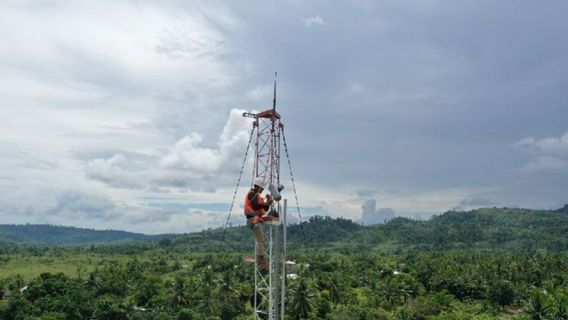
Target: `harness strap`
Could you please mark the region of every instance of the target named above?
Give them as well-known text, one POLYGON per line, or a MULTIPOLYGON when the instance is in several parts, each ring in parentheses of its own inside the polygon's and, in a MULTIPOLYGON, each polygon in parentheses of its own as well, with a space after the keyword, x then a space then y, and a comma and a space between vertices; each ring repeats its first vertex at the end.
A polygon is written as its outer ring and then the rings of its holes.
POLYGON ((246 219, 250 219, 256 217, 260 217, 264 214, 256 212, 255 212, 251 213, 246 214, 246 219))

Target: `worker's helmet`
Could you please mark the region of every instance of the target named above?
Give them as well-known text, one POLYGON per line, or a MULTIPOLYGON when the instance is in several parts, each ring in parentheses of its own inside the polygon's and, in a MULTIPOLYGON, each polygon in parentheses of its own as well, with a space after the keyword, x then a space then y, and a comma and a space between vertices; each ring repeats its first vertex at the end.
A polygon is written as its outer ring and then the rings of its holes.
POLYGON ((254 185, 259 187, 260 188, 265 189, 266 184, 264 178, 262 177, 258 177, 254 179, 254 185))

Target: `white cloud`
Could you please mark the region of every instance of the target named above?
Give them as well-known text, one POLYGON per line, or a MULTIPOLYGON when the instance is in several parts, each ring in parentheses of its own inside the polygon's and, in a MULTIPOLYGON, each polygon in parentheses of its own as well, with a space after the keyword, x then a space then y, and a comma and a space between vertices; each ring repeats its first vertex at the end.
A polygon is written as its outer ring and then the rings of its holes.
MULTIPOLYGON (((124 199, 112 199, 102 194, 85 192, 78 190, 61 190, 56 192, 48 191, 43 194, 41 204, 34 206, 25 205, 26 197, 21 197, 22 202, 11 201, 9 206, 1 206, 0 211, 0 220, 18 224, 33 223, 42 223, 100 229, 118 229, 149 234, 170 233, 183 233, 201 230, 207 228, 222 227, 227 213, 200 209, 191 209, 183 211, 164 209, 159 207, 149 206, 124 199)), ((234 215, 236 219, 231 220, 237 223, 243 221, 234 215)))
POLYGON ((528 137, 521 140, 514 145, 531 153, 535 157, 524 165, 520 170, 526 173, 549 172, 568 172, 568 131, 558 137, 546 137, 541 139, 537 139, 533 137, 528 137))
POLYGON ((11 216, 10 221, 14 223, 44 223, 89 226, 89 222, 97 226, 112 226, 111 222, 121 219, 125 214, 124 205, 111 200, 103 195, 76 190, 50 190, 44 189, 41 195, 34 197, 35 203, 29 204, 30 196, 25 194, 12 194, 11 199, 5 202, 11 204, 8 206, 3 206, 0 210, 0 216, 4 219, 11 216))
POLYGON ((201 135, 197 133, 192 133, 178 141, 170 150, 169 154, 162 159, 161 164, 164 167, 168 169, 173 169, 186 170, 197 175, 213 173, 219 171, 223 160, 219 149, 200 147, 199 146, 203 139, 201 135))
POLYGON ((541 155, 556 156, 568 158, 568 131, 562 135, 558 137, 546 137, 541 139, 537 139, 533 137, 528 137, 521 140, 514 145, 519 147, 524 148, 536 154, 541 155))
MULTIPOLYGON (((187 186, 210 191, 217 181, 203 182, 189 177, 183 170, 160 167, 160 160, 179 137, 178 132, 184 132, 195 123, 207 123, 193 115, 197 113, 215 115, 220 105, 211 103, 211 98, 223 95, 235 79, 232 63, 225 58, 229 49, 225 36, 237 21, 220 5, 178 4, 120 3, 112 1, 82 2, 51 1, 40 4, 33 2, 4 2, 0 4, 0 83, 0 185, 1 219, 5 223, 49 223, 101 228, 114 228, 148 232, 168 232, 166 222, 162 223, 163 229, 152 230, 150 219, 167 220, 174 212, 145 206, 143 198, 149 196, 179 198, 201 197, 207 201, 219 201, 199 192, 188 194, 187 186), (177 102, 180 106, 171 113, 165 97, 181 93, 199 96, 199 105, 186 99, 177 102), (180 110, 191 116, 180 120, 185 124, 174 132, 166 130, 179 119, 180 110)), ((229 156, 234 148, 242 148, 232 135, 237 130, 228 123, 227 131, 219 139, 219 148, 224 157, 229 156)), ((192 128, 195 133, 207 138, 210 126, 192 128)), ((169 227, 178 226, 172 217, 169 227)), ((228 171, 233 165, 227 160, 228 171)), ((187 224, 188 230, 196 230, 187 224)))
POLYGON ((232 171, 239 162, 249 138, 249 133, 251 130, 251 121, 241 116, 245 110, 237 109, 232 109, 228 120, 218 140, 217 146, 212 148, 201 146, 204 138, 198 133, 191 133, 180 140, 169 150, 168 154, 161 159, 161 166, 166 169, 182 171, 191 176, 196 177, 208 176, 232 171))
POLYGON ((318 26, 322 26, 326 24, 326 23, 322 17, 318 15, 312 17, 304 19, 304 23, 306 27, 310 28, 311 27, 318 26))
POLYGON ((375 199, 369 199, 365 201, 361 207, 362 209, 361 217, 359 220, 359 222, 365 225, 370 225, 380 223, 384 223, 391 219, 393 219, 396 215, 395 211, 390 208, 379 208, 377 211, 377 204, 375 199))
POLYGON ((133 160, 129 160, 122 154, 116 154, 107 159, 99 158, 93 159, 87 162, 86 174, 90 178, 101 181, 113 187, 122 188, 140 188, 144 185, 140 173, 128 168, 134 165, 133 160))
POLYGON ((539 156, 529 162, 522 167, 521 171, 528 173, 547 172, 568 172, 568 160, 559 157, 547 156, 539 156))
MULTIPOLYGON (((138 189, 153 190, 157 192, 169 192, 173 189, 183 189, 201 192, 213 192, 233 183, 242 163, 242 159, 252 126, 250 119, 241 117, 244 110, 238 109, 232 109, 214 148, 203 146, 203 136, 195 132, 182 138, 166 151, 155 155, 131 152, 118 152, 102 157, 87 158, 84 169, 87 176, 91 179, 102 182, 108 186, 115 188, 138 189)), ((251 148, 249 155, 253 154, 251 148)))
MULTIPOLYGON (((423 217, 428 217, 434 214, 438 214, 465 204, 473 206, 475 204, 477 207, 481 206, 481 199, 499 199, 503 191, 496 188, 453 188, 451 189, 440 189, 423 191, 421 190, 400 190, 396 192, 376 190, 367 190, 356 192, 351 196, 347 190, 337 193, 332 193, 338 190, 329 190, 324 194, 328 195, 333 194, 335 199, 326 198, 320 205, 333 216, 348 218, 354 220, 361 220, 361 202, 367 207, 362 209, 371 213, 376 206, 375 200, 369 200, 369 196, 376 198, 381 199, 381 208, 376 211, 387 216, 394 215, 414 218, 418 213, 423 217)), ((308 194, 303 193, 304 197, 308 197, 309 201, 318 197, 309 190, 308 194)), ((511 205, 508 203, 500 202, 504 205, 511 205)))
MULTIPOLYGON (((222 36, 205 17, 207 13, 204 8, 188 8, 176 10, 167 6, 155 6, 149 3, 143 3, 133 6, 127 3, 118 3, 111 1, 85 2, 74 2, 54 1, 40 8, 35 4, 12 6, 0 13, 0 34, 4 40, 0 46, 0 57, 9 65, 26 70, 33 71, 35 79, 46 84, 58 84, 64 86, 74 83, 95 83, 111 89, 118 83, 132 87, 150 84, 157 88, 163 88, 179 82, 180 78, 186 80, 188 74, 206 73, 219 79, 225 79, 224 64, 214 57, 223 54, 222 36), (24 60, 29 64, 23 65, 24 60)), ((192 77, 195 82, 209 81, 200 77, 192 77)))
POLYGON ((360 216, 361 210, 360 202, 350 199, 340 199, 335 201, 322 201, 321 206, 325 210, 330 213, 331 216, 345 218, 353 220, 357 220, 360 216))

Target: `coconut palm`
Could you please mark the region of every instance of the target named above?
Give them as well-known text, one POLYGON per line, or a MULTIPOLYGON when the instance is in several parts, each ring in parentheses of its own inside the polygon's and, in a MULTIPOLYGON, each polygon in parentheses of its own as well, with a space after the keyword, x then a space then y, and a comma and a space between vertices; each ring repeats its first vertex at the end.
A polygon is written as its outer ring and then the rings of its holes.
POLYGON ((303 278, 296 283, 291 286, 289 290, 289 313, 292 317, 292 319, 296 320, 307 319, 314 307, 314 299, 315 295, 313 287, 303 278))

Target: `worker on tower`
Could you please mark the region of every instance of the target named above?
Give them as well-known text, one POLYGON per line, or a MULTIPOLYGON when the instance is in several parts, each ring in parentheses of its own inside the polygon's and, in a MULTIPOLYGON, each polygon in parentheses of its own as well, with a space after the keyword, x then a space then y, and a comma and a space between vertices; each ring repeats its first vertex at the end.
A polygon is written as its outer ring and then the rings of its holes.
POLYGON ((261 194, 265 187, 266 183, 262 177, 257 177, 254 181, 254 186, 247 194, 245 198, 244 213, 247 220, 247 225, 252 231, 256 240, 257 246, 257 263, 262 273, 268 271, 269 262, 265 255, 265 240, 263 226, 264 221, 270 220, 272 218, 266 215, 273 201, 272 197, 268 193, 266 197, 266 201, 263 199, 261 194))

